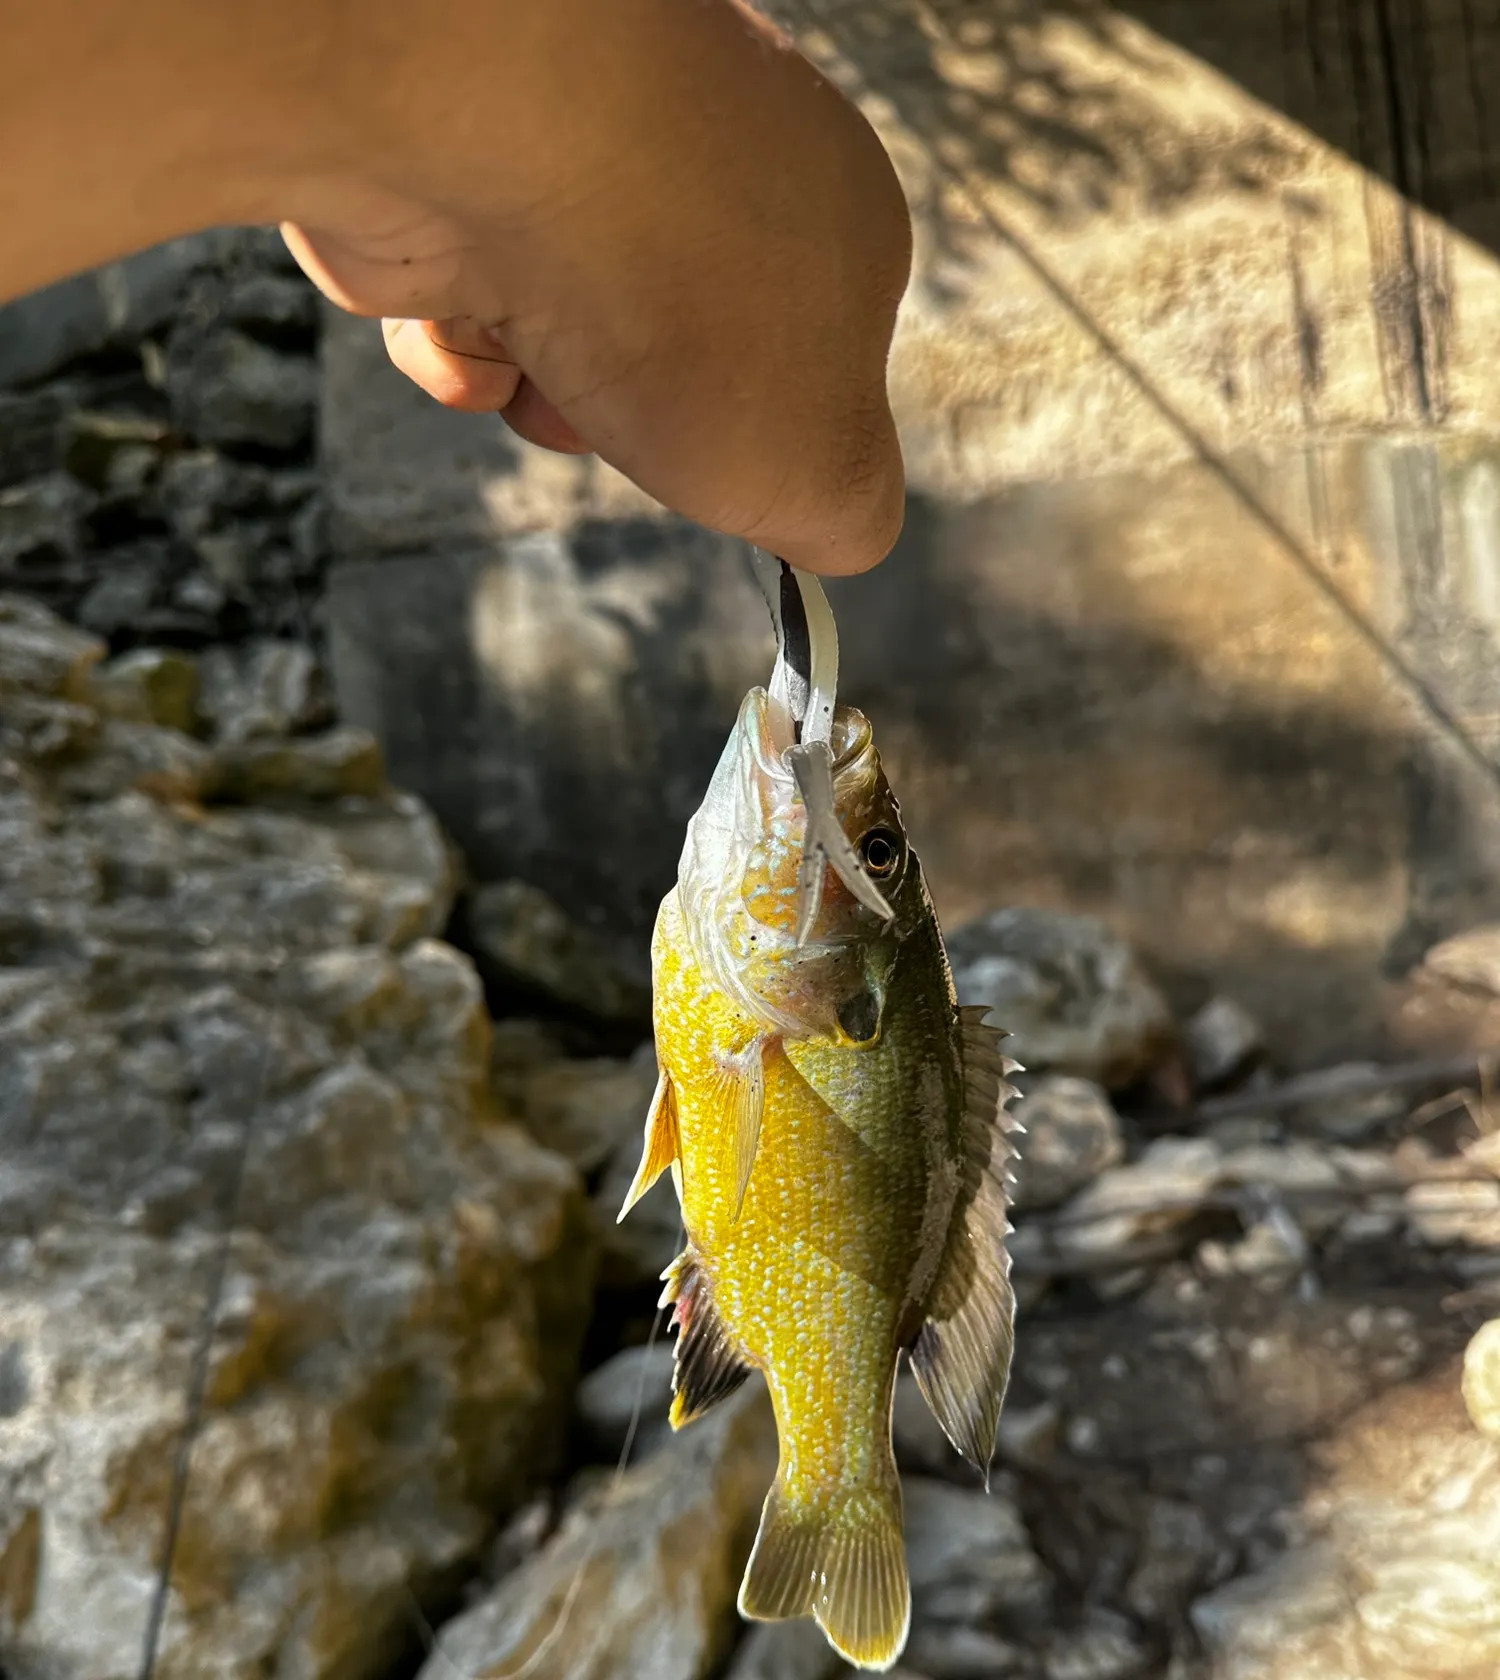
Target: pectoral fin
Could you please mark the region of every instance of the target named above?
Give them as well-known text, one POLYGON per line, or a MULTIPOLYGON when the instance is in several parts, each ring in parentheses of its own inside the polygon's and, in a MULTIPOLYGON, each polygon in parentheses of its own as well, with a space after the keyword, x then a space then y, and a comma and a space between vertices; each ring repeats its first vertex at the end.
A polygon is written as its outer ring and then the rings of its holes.
POLYGON ((680 1148, 675 1095, 669 1074, 663 1069, 660 1074, 647 1115, 642 1159, 617 1217, 618 1224, 668 1167, 673 1167, 680 1200, 681 1191, 680 1178, 676 1171, 680 1148))
POLYGON ((723 1061, 721 1076, 724 1096, 722 1117, 724 1161, 730 1178, 732 1218, 738 1220, 757 1154, 764 1111, 764 1055, 766 1040, 758 1037, 740 1053, 723 1061))
POLYGON ((1020 1068, 998 1050, 1003 1033, 984 1023, 984 1009, 960 1010, 966 1096, 964 1177, 953 1224, 922 1326, 910 1355, 918 1385, 937 1420, 957 1450, 988 1477, 1013 1351, 1014 1298, 1005 1238, 1010 1232, 1006 1192, 1007 1163, 1014 1157, 1003 1105, 1017 1094, 1005 1077, 1020 1068))

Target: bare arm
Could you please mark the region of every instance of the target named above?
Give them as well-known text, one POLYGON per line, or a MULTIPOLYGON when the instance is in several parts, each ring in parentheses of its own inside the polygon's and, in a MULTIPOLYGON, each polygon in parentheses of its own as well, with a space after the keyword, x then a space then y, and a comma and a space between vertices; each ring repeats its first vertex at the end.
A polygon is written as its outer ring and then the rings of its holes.
POLYGON ((900 526, 903 475, 885 394, 885 360, 910 254, 907 215, 889 162, 862 118, 797 55, 728 0, 97 0, 0 0, 1 297, 208 224, 283 221, 297 257, 329 297, 359 313, 383 317, 396 364, 450 405, 502 411, 517 431, 553 448, 594 450, 673 508, 825 573, 860 569, 884 557, 900 526))

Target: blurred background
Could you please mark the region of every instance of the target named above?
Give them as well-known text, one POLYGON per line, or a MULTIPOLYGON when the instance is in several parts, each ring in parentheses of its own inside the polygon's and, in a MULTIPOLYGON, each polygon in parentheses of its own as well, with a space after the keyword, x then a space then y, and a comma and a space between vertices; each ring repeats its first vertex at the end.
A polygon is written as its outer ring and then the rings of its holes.
MULTIPOLYGON (((1500 288, 1500 33, 1478 0, 1148 0, 1123 12, 1082 0, 798 0, 775 14, 876 123, 909 192, 918 245, 891 370, 911 486, 904 537, 877 573, 830 586, 843 640, 842 695, 869 715, 948 933, 961 993, 1013 1027, 1028 1070, 1015 1254, 1022 1317, 993 1493, 977 1488, 902 1379, 895 1408, 917 1608, 905 1673, 946 1680, 1489 1680, 1500 1658, 1500 1200, 1500 1137, 1489 1089, 1500 1048, 1500 288)), ((679 1230, 665 1183, 616 1228, 654 1078, 646 949, 653 915, 742 694, 770 671, 771 632, 742 547, 670 516, 597 461, 544 455, 485 418, 445 412, 389 367, 377 327, 323 306, 271 230, 224 229, 155 249, 0 308, 0 1675, 6 1680, 444 1680, 445 1676, 820 1680, 843 1671, 811 1627, 745 1628, 733 1600, 775 1452, 758 1385, 676 1439, 664 1430, 671 1346, 652 1309, 679 1230), (611 1472, 639 1405, 631 1469, 611 1472)))

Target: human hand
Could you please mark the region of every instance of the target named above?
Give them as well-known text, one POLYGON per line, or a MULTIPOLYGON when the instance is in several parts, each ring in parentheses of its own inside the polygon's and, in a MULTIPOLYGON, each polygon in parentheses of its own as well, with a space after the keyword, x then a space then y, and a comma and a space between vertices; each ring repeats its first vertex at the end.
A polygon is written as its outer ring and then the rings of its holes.
MULTIPOLYGON (((886 355, 909 264, 909 222, 894 171, 862 117, 761 20, 727 0, 556 0, 532 8, 460 0, 472 33, 416 34, 397 44, 404 62, 398 88, 373 88, 349 74, 349 102, 378 140, 357 173, 306 184, 306 205, 283 230, 297 259, 330 299, 358 313, 382 316, 392 361, 439 400, 460 409, 499 411, 518 434, 552 450, 595 451, 664 503, 709 526, 745 537, 814 572, 856 572, 884 558, 900 529, 905 489, 886 393, 886 355)), ((367 34, 365 51, 379 58, 379 36, 367 34)))
POLYGON ((167 238, 213 225, 282 222, 297 259, 330 298, 357 312, 383 317, 394 361, 442 402, 499 411, 518 433, 553 449, 591 449, 674 509, 822 573, 858 571, 885 556, 901 524, 904 479, 884 383, 890 337, 909 266, 909 219, 891 165, 864 119, 740 0, 262 0, 247 8, 184 0, 57 0, 45 7, 0 0, 10 75, 0 74, 0 155, 6 156, 6 240, 0 244, 0 299, 167 238))

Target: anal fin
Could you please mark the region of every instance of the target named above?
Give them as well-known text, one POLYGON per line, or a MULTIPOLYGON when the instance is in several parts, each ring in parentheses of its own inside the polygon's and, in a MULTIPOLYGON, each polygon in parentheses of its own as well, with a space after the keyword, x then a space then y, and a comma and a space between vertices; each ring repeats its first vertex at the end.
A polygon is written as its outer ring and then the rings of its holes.
POLYGON ((662 1068, 647 1115, 642 1159, 617 1216, 618 1224, 654 1184, 663 1171, 676 1165, 680 1151, 675 1095, 669 1074, 662 1068))
POLYGON ((676 1258, 664 1275, 668 1280, 661 1304, 675 1303, 674 1321, 677 1331, 673 1378, 673 1399, 669 1414, 671 1428, 679 1430, 737 1390, 753 1368, 735 1344, 716 1309, 708 1279, 690 1248, 676 1258))
POLYGON ((966 1099, 963 1176, 953 1224, 928 1303, 926 1318, 910 1354, 917 1383, 939 1424, 958 1451, 988 1477, 1013 1350, 1015 1304, 1005 1240, 1010 1231, 1005 1184, 1007 1164, 1016 1154, 1005 1127, 1004 1104, 1017 1094, 1005 1077, 1018 1066, 998 1050, 1004 1033, 984 1022, 984 1009, 960 1010, 966 1099))

